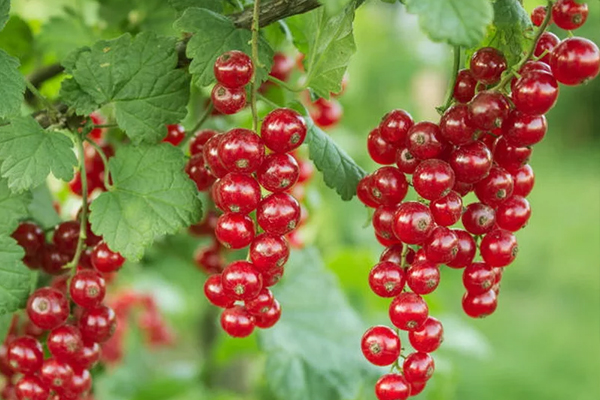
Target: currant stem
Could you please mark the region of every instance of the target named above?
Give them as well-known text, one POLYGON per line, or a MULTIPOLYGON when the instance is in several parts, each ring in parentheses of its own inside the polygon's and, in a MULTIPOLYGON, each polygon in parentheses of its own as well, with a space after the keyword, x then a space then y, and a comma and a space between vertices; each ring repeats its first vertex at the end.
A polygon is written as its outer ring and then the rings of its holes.
POLYGON ((259 94, 258 95, 258 99, 259 99, 270 106, 275 109, 280 108, 281 106, 272 101, 263 95, 259 94))
POLYGON ((461 54, 461 46, 454 46, 453 49, 454 60, 453 63, 453 69, 448 89, 447 91, 446 100, 443 105, 437 108, 437 111, 442 115, 451 105, 453 101, 454 92, 454 88, 456 84, 458 72, 460 68, 461 54))
POLYGON ((203 114, 200 118, 196 124, 190 131, 186 132, 186 136, 178 146, 185 147, 194 134, 203 126, 210 116, 213 110, 213 106, 212 101, 206 108, 203 114))
POLYGON ((83 141, 79 135, 75 133, 74 137, 79 153, 79 164, 82 192, 82 205, 80 217, 80 232, 75 254, 73 258, 64 268, 69 268, 75 271, 81 257, 86 239, 87 230, 88 196, 88 189, 87 174, 85 162, 85 156, 83 144, 83 141))
POLYGON ((58 111, 54 106, 46 97, 42 95, 39 91, 29 80, 25 80, 26 85, 29 91, 37 98, 38 98, 47 109, 49 113, 50 113, 54 120, 56 120, 56 116, 58 115, 58 111))
POLYGON ((300 92, 306 89, 306 87, 293 87, 288 84, 288 83, 270 75, 267 78, 267 80, 272 82, 285 89, 291 92, 300 92))
POLYGON ((257 100, 258 88, 257 71, 260 66, 260 63, 258 55, 259 29, 259 20, 260 0, 254 0, 252 31, 252 60, 254 64, 254 73, 252 78, 251 97, 251 104, 253 128, 254 133, 258 131, 258 121, 257 100))
POLYGON ((104 185, 107 190, 112 190, 112 184, 110 184, 110 176, 108 159, 106 155, 102 149, 97 143, 90 139, 87 136, 84 140, 90 144, 96 151, 100 156, 104 165, 105 170, 104 179, 104 185))

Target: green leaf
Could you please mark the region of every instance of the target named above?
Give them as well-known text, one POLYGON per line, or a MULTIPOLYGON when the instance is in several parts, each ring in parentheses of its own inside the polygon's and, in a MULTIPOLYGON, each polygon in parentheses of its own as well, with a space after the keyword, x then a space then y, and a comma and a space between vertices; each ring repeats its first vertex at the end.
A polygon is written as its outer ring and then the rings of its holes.
POLYGON ((189 96, 189 81, 185 72, 177 67, 176 39, 158 36, 151 32, 143 32, 132 40, 130 35, 126 34, 114 40, 97 42, 91 49, 85 49, 76 54, 76 61, 72 70, 73 77, 79 88, 72 83, 66 83, 62 91, 63 99, 80 112, 92 109, 92 98, 98 107, 107 104, 113 104, 117 123, 136 144, 142 142, 159 142, 166 134, 166 124, 179 122, 187 113, 186 108, 189 96), (78 102, 77 92, 86 97, 78 102))
POLYGON ((272 289, 282 308, 282 318, 273 328, 259 332, 260 347, 267 353, 266 374, 271 389, 279 398, 289 400, 332 400, 356 398, 367 373, 371 372, 360 351, 360 339, 366 327, 349 304, 334 276, 325 267, 318 252, 311 248, 301 251, 293 252, 287 265, 283 281, 272 289))
POLYGON ((4 27, 9 18, 10 4, 10 0, 0 0, 0 29, 1 31, 4 27))
POLYGON ((102 236, 112 250, 120 252, 124 257, 134 260, 140 259, 146 247, 161 236, 175 233, 179 230, 199 220, 201 213, 201 205, 196 187, 184 171, 185 157, 181 150, 169 144, 162 144, 154 146, 122 147, 109 162, 113 186, 112 190, 101 194, 97 199, 92 202, 90 219, 94 233, 102 236))
POLYGON ((1 316, 0 317, 0 343, 4 343, 12 322, 13 314, 9 313, 8 313, 1 316))
POLYGON ((80 47, 90 45, 99 39, 98 35, 93 28, 87 25, 81 18, 73 17, 69 18, 59 17, 53 17, 45 24, 42 27, 41 33, 37 36, 40 46, 45 52, 54 53, 59 59, 63 59, 72 51, 80 47))
POLYGON ((342 80, 351 57, 356 50, 353 34, 354 4, 352 4, 343 11, 334 15, 328 15, 326 10, 322 7, 305 14, 298 15, 288 19, 288 24, 293 34, 295 44, 301 52, 305 54, 305 68, 307 72, 306 85, 312 89, 319 97, 329 98, 330 93, 339 93, 342 88, 342 80))
POLYGON ((60 91, 60 95, 64 102, 69 105, 80 115, 88 115, 97 110, 99 106, 92 96, 83 90, 75 80, 74 78, 69 78, 62 81, 60 91))
POLYGON ((153 31, 161 34, 170 35, 175 33, 172 26, 173 21, 177 15, 175 10, 166 0, 100 0, 99 16, 109 25, 116 28, 120 31, 128 31, 132 32, 147 31, 153 31))
POLYGON ((24 252, 14 239, 8 236, 0 235, 0 316, 24 308, 31 289, 32 277, 32 272, 21 261, 24 256, 24 252))
POLYGON ((52 196, 48 187, 46 184, 42 184, 31 191, 32 199, 28 207, 29 216, 44 229, 52 228, 60 223, 61 219, 54 207, 52 196))
POLYGON ((22 62, 29 59, 32 55, 33 49, 33 35, 30 26, 22 19, 18 15, 13 15, 9 20, 4 29, 0 33, 0 47, 9 54, 21 60, 22 62))
POLYGON ((488 25, 492 22, 493 10, 490 0, 404 0, 408 12, 419 16, 419 22, 422 29, 433 41, 444 42, 455 45, 470 47, 479 43, 485 35, 488 25))
MULTIPOLYGON (((200 86, 206 86, 214 82, 213 65, 218 56, 230 50, 238 50, 243 51, 247 54, 251 54, 251 34, 249 30, 236 28, 229 18, 206 9, 194 8, 189 8, 175 23, 174 27, 182 32, 194 33, 186 48, 186 55, 192 59, 189 69, 194 76, 194 82, 200 86)), ((259 44, 259 59, 264 68, 257 68, 257 76, 260 81, 265 80, 272 63, 273 51, 267 41, 261 37, 259 44)))
POLYGON ((353 1, 354 0, 319 0, 320 3, 323 4, 328 14, 331 15, 335 14, 339 12, 345 8, 349 3, 353 1))
POLYGON ((72 148, 73 144, 69 138, 58 132, 52 131, 45 131, 32 117, 19 117, 10 121, 8 125, 0 127, 0 175, 8 180, 8 186, 12 192, 22 192, 33 188, 44 182, 50 172, 57 178, 66 181, 72 180, 74 173, 74 168, 77 164, 77 160, 72 148))
POLYGON ((21 104, 23 100, 23 96, 25 89, 25 81, 18 69, 19 65, 19 61, 17 59, 10 56, 2 50, 0 50, 0 118, 15 115, 20 111, 21 104))
POLYGON ((16 194, 12 193, 9 189, 7 180, 0 178, 0 235, 10 236, 18 226, 20 220, 26 218, 28 215, 28 206, 31 201, 31 192, 25 192, 16 194))
POLYGON ((168 0, 169 4, 176 10, 181 13, 188 9, 193 7, 207 9, 219 13, 223 12, 223 2, 220 0, 168 0))

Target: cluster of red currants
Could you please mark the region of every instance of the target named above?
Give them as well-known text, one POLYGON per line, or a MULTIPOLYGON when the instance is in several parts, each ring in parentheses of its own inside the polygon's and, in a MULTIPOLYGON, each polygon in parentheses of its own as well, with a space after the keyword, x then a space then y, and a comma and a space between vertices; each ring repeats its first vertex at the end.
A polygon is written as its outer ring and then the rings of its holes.
MULTIPOLYGON (((517 254, 517 241, 513 233, 526 226, 532 210, 526 198, 533 188, 534 174, 528 163, 534 145, 544 138, 547 128, 545 113, 553 107, 558 97, 558 82, 568 85, 577 85, 595 77, 600 70, 600 52, 595 44, 584 38, 570 37, 554 45, 548 45, 545 32, 534 49, 539 59, 519 64, 518 73, 509 72, 505 56, 495 48, 481 48, 471 57, 470 69, 459 72, 454 90, 454 105, 445 111, 439 124, 428 122, 415 123, 407 112, 398 109, 388 113, 368 137, 368 150, 372 159, 383 166, 360 182, 357 190, 359 199, 367 206, 375 209, 372 222, 378 242, 387 247, 369 274, 369 285, 376 295, 392 299, 388 315, 397 331, 385 326, 376 326, 368 330, 362 338, 362 350, 368 360, 378 366, 392 365, 392 372, 381 377, 374 389, 379 400, 402 400, 421 392, 434 371, 434 359, 429 355, 441 345, 443 338, 443 325, 429 314, 429 308, 423 296, 432 293, 440 283, 440 265, 463 270, 463 282, 466 292, 462 300, 463 312, 472 317, 484 317, 495 312, 504 268, 513 262, 517 254), (399 365, 402 350, 399 331, 408 331, 408 339, 414 351, 399 365), (404 201, 410 186, 405 174, 412 175, 412 185, 420 201, 404 201), (473 191, 478 201, 463 207, 463 198, 473 191), (464 228, 449 228, 460 221, 464 228), (482 261, 474 261, 478 252, 482 261)), ((567 0, 555 3, 552 10, 553 21, 561 28, 574 29, 582 25, 587 15, 587 6, 567 0)), ((538 22, 539 8, 531 18, 538 22)))

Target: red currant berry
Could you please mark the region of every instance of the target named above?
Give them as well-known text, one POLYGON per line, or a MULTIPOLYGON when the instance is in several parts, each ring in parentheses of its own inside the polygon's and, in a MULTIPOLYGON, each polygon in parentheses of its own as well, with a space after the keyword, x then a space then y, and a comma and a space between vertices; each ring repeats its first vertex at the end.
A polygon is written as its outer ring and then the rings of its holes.
POLYGON ((221 315, 221 327, 227 334, 233 337, 240 338, 247 337, 253 332, 255 325, 254 318, 248 314, 244 308, 239 306, 235 306, 230 308, 225 309, 221 315))
POLYGON ((72 380, 74 372, 70 365, 65 362, 53 358, 45 360, 39 372, 39 375, 43 383, 56 392, 62 392, 69 389, 68 387, 72 380))
POLYGON ((454 191, 450 191, 447 195, 431 202, 429 207, 435 221, 438 225, 447 226, 453 225, 460 220, 463 209, 463 204, 461 196, 454 191))
POLYGON ((215 181, 215 177, 211 173, 205 166, 205 160, 203 155, 204 154, 200 153, 192 156, 186 165, 186 172, 191 180, 195 183, 198 190, 201 191, 205 191, 211 187, 215 181))
POLYGON ((547 72, 537 71, 532 71, 522 75, 522 78, 517 79, 512 87, 512 92, 511 97, 516 109, 524 113, 532 115, 541 115, 546 113, 555 105, 559 92, 558 84, 553 75, 547 72))
POLYGON ((81 307, 86 308, 93 308, 98 306, 103 301, 106 291, 106 286, 105 279, 98 273, 92 270, 83 270, 76 273, 71 280, 69 287, 69 292, 72 300, 81 307))
POLYGON ((86 369, 82 369, 78 370, 74 370, 73 378, 71 380, 66 391, 63 394, 63 396, 73 396, 76 398, 79 396, 86 394, 91 390, 92 384, 92 378, 90 372, 86 369))
POLYGON ((414 262, 408 269, 406 273, 406 281, 408 286, 415 294, 424 295, 432 293, 438 287, 440 280, 440 274, 439 267, 435 264, 427 260, 419 260, 414 262))
POLYGON ((215 231, 215 235, 219 242, 229 249, 240 249, 249 245, 253 239, 255 234, 255 230, 254 221, 246 215, 238 213, 225 213, 219 217, 215 231))
POLYGON ((512 174, 514 182, 514 186, 513 195, 517 196, 527 197, 531 192, 533 188, 535 182, 535 178, 533 170, 529 164, 527 164, 517 170, 512 174))
POLYGON ((491 170, 489 175, 475 185, 475 193, 478 199, 483 203, 491 206, 496 207, 507 199, 512 195, 514 187, 512 176, 505 169, 498 167, 493 167, 491 170))
POLYGON ((376 209, 373 215, 372 222, 376 234, 387 240, 391 240, 393 242, 398 241, 393 232, 393 227, 394 215, 396 211, 396 207, 392 206, 381 206, 376 209))
POLYGON ((498 227, 513 232, 520 230, 526 225, 531 215, 531 209, 528 201, 524 197, 514 195, 499 206, 496 212, 496 216, 498 227))
POLYGON ((229 297, 224 293, 222 283, 222 279, 221 275, 215 274, 217 275, 211 275, 206 281, 204 285, 204 293, 209 302, 214 305, 221 308, 228 308, 234 306, 235 300, 229 297))
POLYGON ((286 193, 274 193, 262 200, 257 210, 257 221, 261 228, 267 232, 277 235, 284 235, 294 230, 299 225, 301 213, 299 202, 293 197, 286 193))
POLYGON ((272 305, 267 311, 260 314, 254 317, 254 321, 256 326, 262 329, 267 329, 275 325, 279 320, 281 316, 282 310, 281 312, 281 307, 278 301, 274 300, 272 305))
POLYGON ((80 332, 76 327, 69 325, 63 325, 52 330, 48 335, 47 342, 48 349, 52 355, 52 356, 61 361, 70 362, 76 359, 77 354, 83 349, 83 341, 80 332))
POLYGON ((382 167, 373 173, 370 183, 372 197, 375 198, 378 203, 384 205, 395 205, 401 202, 408 192, 408 183, 404 174, 394 167, 386 166, 388 167, 382 167))
POLYGON ((495 274, 492 268, 484 262, 475 262, 465 268, 463 272, 463 283, 468 293, 474 295, 482 294, 490 290, 495 283, 495 274))
POLYGON ((289 246, 284 237, 267 233, 262 233, 255 238, 251 244, 249 254, 252 262, 257 270, 261 271, 267 271, 274 268, 281 267, 287 262, 290 252, 289 246))
POLYGON ((477 138, 478 134, 476 130, 469 125, 469 110, 467 104, 458 104, 448 109, 441 118, 440 125, 440 132, 443 139, 455 145, 460 146, 474 142, 477 138))
POLYGON ((420 160, 413 156, 408 149, 404 147, 397 148, 396 157, 396 165, 400 171, 406 174, 413 174, 416 168, 420 162, 420 160))
POLYGON ((216 84, 211 93, 211 98, 215 109, 221 113, 227 115, 235 114, 243 109, 246 105, 246 92, 243 87, 237 88, 228 88, 220 84, 216 84))
POLYGON ((422 197, 428 200, 437 200, 447 195, 451 190, 454 185, 455 179, 455 175, 450 165, 444 161, 436 159, 429 159, 421 162, 415 170, 412 181, 415 191, 422 197))
POLYGON ((429 316, 420 330, 408 332, 408 337, 412 346, 416 351, 424 353, 431 353, 438 349, 443 341, 443 327, 440 321, 435 318, 430 316, 429 316))
POLYGON ((423 247, 428 261, 435 263, 446 263, 452 261, 458 252, 458 239, 452 230, 443 226, 435 227, 423 247))
POLYGON ((75 252, 79 238, 80 228, 79 222, 75 221, 67 221, 58 225, 54 231, 53 240, 54 243, 60 252, 71 256, 75 254, 75 252))
POLYGON ((167 134, 162 141, 168 143, 172 144, 173 146, 177 146, 184 140, 185 136, 185 130, 182 125, 176 124, 167 125, 167 134))
POLYGON ((533 10, 531 14, 531 21, 534 25, 538 27, 541 26, 547 14, 547 7, 545 6, 538 6, 533 9, 533 10))
POLYGON ((478 81, 488 85, 496 84, 499 81, 502 74, 507 68, 507 61, 501 51, 491 47, 486 47, 478 50, 474 53, 470 61, 470 70, 474 78, 478 81))
POLYGON ((245 308, 248 313, 254 316, 259 316, 269 311, 274 301, 274 297, 272 292, 267 288, 263 288, 257 296, 253 299, 249 301, 245 301, 245 308))
POLYGON ((379 129, 375 128, 369 133, 367 140, 367 148, 370 156, 376 163, 384 165, 393 164, 396 159, 396 146, 384 140, 379 129))
POLYGON ((566 39, 554 48, 551 54, 549 63, 553 74, 558 81, 566 85, 579 85, 597 76, 600 70, 600 52, 596 44, 587 39, 578 37, 572 37, 566 39))
POLYGON ((300 146, 304 142, 307 132, 306 124, 302 116, 293 110, 285 108, 281 108, 273 111, 266 116, 261 127, 261 136, 264 141, 265 146, 276 153, 286 153, 292 151, 300 146))
POLYGON ((203 154, 203 149, 206 144, 213 136, 218 135, 216 131, 208 129, 204 129, 206 130, 201 130, 195 133, 193 137, 190 140, 189 146, 190 154, 193 156, 197 154, 203 154))
POLYGON ((71 363, 75 369, 89 369, 93 367, 100 359, 101 353, 101 346, 97 343, 94 342, 89 344, 84 344, 83 348, 79 352, 71 363))
POLYGON ((8 364, 14 372, 26 374, 37 372, 41 366, 44 358, 42 347, 38 341, 32 337, 28 336, 22 336, 11 341, 8 345, 6 352, 6 358, 8 364))
POLYGON ((480 203, 472 203, 467 206, 463 214, 462 219, 463 225, 468 232, 474 235, 481 235, 487 233, 495 226, 496 218, 495 210, 490 206, 480 203))
POLYGON ((289 189, 298 181, 299 175, 299 166, 295 158, 288 154, 278 154, 274 153, 267 156, 257 171, 257 179, 261 186, 267 190, 273 192, 281 192, 289 189))
POLYGON ((31 268, 35 268, 39 267, 40 261, 39 253, 44 249, 45 239, 44 231, 36 224, 29 222, 22 222, 19 226, 13 233, 12 236, 25 251, 24 263, 31 268))
POLYGON ((327 100, 323 98, 319 98, 313 103, 309 111, 311 117, 317 126, 321 128, 329 128, 333 127, 341 120, 343 113, 343 109, 340 103, 334 99, 327 100))
POLYGON ((423 382, 428 380, 432 377, 434 370, 434 363, 433 359, 428 353, 417 352, 409 355, 404 361, 403 366, 404 376, 408 382, 423 382))
POLYGON ((372 291, 377 295, 381 297, 394 297, 400 294, 404 288, 405 284, 405 276, 404 271, 399 265, 389 261, 382 261, 374 266, 371 270, 369 276, 369 284, 372 291))
POLYGON ((440 140, 441 136, 439 125, 429 122, 419 122, 410 128, 406 141, 406 145, 411 154, 417 158, 422 160, 434 158, 438 158, 443 153, 445 146, 440 140))
POLYGON ((418 202, 405 202, 400 205, 397 210, 394 219, 393 230, 396 236, 401 242, 409 244, 421 244, 429 237, 435 226, 432 214, 428 207, 418 202))
POLYGON ((104 273, 109 273, 118 271, 124 264, 125 260, 118 252, 114 252, 110 250, 108 246, 105 242, 101 242, 94 248, 91 257, 91 261, 94 268, 98 271, 104 273))
POLYGON ((117 324, 115 312, 110 307, 103 306, 91 309, 84 309, 79 320, 79 327, 82 337, 85 342, 93 342, 102 343, 110 339, 114 332, 117 324))
POLYGON ((586 22, 588 14, 588 5, 585 3, 579 3, 574 0, 558 0, 552 7, 552 18, 558 27, 565 30, 574 30, 582 26, 586 22))
POLYGON ((255 178, 249 175, 234 173, 230 173, 220 179, 217 185, 217 191, 219 199, 219 206, 223 211, 243 214, 247 214, 253 211, 257 208, 261 198, 261 190, 259 185, 255 178))
POLYGON ((52 288, 42 288, 37 290, 29 297, 27 305, 27 311, 30 321, 42 329, 49 330, 54 328, 65 322, 70 313, 69 304, 64 294, 57 290, 52 288))
POLYGON ((254 71, 253 63, 250 57, 241 51, 233 50, 220 55, 216 60, 213 69, 215 77, 219 83, 229 88, 238 88, 246 85, 251 81, 254 71))
POLYGON ((263 162, 265 151, 264 145, 261 138, 253 132, 247 129, 238 128, 225 133, 219 144, 218 153, 223 166, 230 172, 235 172, 249 174, 257 170, 263 162))
POLYGON ((257 297, 263 287, 261 274, 256 269, 252 263, 245 261, 235 261, 225 268, 221 276, 223 288, 223 294, 228 297, 237 300, 251 300, 257 297))
MULTIPOLYGON (((25 376, 20 379, 15 386, 15 391, 16 399, 21 400, 47 400, 50 394, 50 391, 47 385, 44 384, 39 377, 32 375, 28 375, 30 376, 25 376)), ((3 397, 10 400, 10 397, 3 397)))
POLYGON ((422 393, 426 386, 426 382, 410 382, 409 384, 410 388, 410 392, 412 397, 416 396, 421 393, 422 393))
POLYGON ((221 161, 219 157, 219 146, 225 134, 216 134, 206 142, 204 146, 203 151, 204 160, 206 164, 206 168, 214 177, 219 178, 225 176, 228 172, 221 161))
POLYGON ((367 207, 374 208, 378 207, 379 203, 373 196, 371 186, 372 179, 372 175, 367 175, 359 181, 357 188, 357 196, 360 201, 367 207))
POLYGON ((501 229, 497 229, 485 235, 480 244, 480 252, 483 259, 486 263, 492 267, 503 267, 512 263, 516 257, 518 251, 518 247, 516 237, 511 232, 501 229))
POLYGON ((414 124, 412 117, 409 113, 403 110, 392 110, 384 116, 379 126, 379 131, 384 141, 396 145, 402 145, 406 142, 406 138, 409 130, 414 124))
POLYGON ((461 196, 463 197, 465 196, 473 190, 473 184, 471 184, 463 182, 456 180, 454 185, 453 190, 461 196))
POLYGON ((467 103, 474 97, 477 85, 477 81, 470 70, 464 69, 458 72, 454 89, 453 94, 455 99, 460 103, 467 103))
POLYGON ((532 153, 532 147, 519 147, 509 144, 507 138, 501 137, 497 142, 494 152, 494 161, 501 167, 512 173, 520 168, 528 162, 532 153))
POLYGON ((509 102, 503 94, 493 91, 484 91, 476 94, 469 104, 469 120, 472 126, 477 129, 487 131, 501 127, 504 120, 508 115, 510 108, 509 102))
MULTIPOLYGON (((403 254, 404 247, 402 243, 397 243, 386 248, 382 253, 380 257, 380 262, 387 261, 391 262, 399 266, 402 264, 403 254)), ((407 257, 407 263, 410 264, 410 263, 407 257)), ((413 251, 410 248, 409 251, 413 251)), ((414 256, 414 250, 413 253, 414 256)))
POLYGON ((59 249, 53 244, 46 244, 43 249, 42 261, 41 267, 43 271, 51 275, 56 275, 60 274, 64 272, 63 266, 64 266, 70 261, 71 257, 68 255, 59 251, 59 249))
POLYGON ((483 318, 493 313, 497 307, 497 296, 494 290, 490 290, 482 294, 477 294, 465 293, 465 294, 462 300, 462 306, 465 313, 472 318, 483 318))
POLYGON ((290 57, 285 54, 280 52, 276 52, 273 57, 273 63, 269 75, 278 79, 282 81, 286 81, 289 79, 290 75, 293 70, 295 65, 295 61, 293 57, 290 57))
POLYGON ((410 386, 404 377, 400 374, 391 373, 382 376, 377 382, 375 386, 375 393, 378 400, 406 400, 410 394, 410 386))
POLYGON ((369 362, 377 366, 387 366, 396 362, 400 355, 401 348, 400 339, 396 333, 390 328, 386 326, 374 326, 365 332, 361 340, 361 346, 363 354, 369 362))
POLYGON ((513 110, 503 125, 504 139, 510 144, 520 147, 531 146, 540 142, 545 136, 547 129, 547 123, 544 115, 540 115, 534 116, 525 114, 517 110, 513 110))
POLYGON ((221 252, 220 244, 216 243, 210 246, 198 248, 194 255, 194 260, 199 269, 204 272, 208 274, 220 273, 224 267, 225 262, 221 252))
POLYGON ((273 286, 279 282, 283 276, 284 274, 284 266, 280 267, 273 268, 267 271, 262 272, 263 280, 263 287, 269 287, 273 286))
POLYGON ((429 313, 429 310, 427 304, 423 298, 417 294, 406 292, 395 297, 390 306, 389 311, 390 319, 394 326, 403 330, 412 331, 421 329, 427 318, 429 313))
POLYGON ((535 47, 534 52, 534 56, 544 63, 549 64, 553 50, 560 42, 560 39, 554 34, 550 32, 544 32, 541 36, 535 47))
POLYGON ((455 173, 456 180, 468 184, 475 183, 485 178, 489 173, 492 167, 492 153, 486 145, 480 141, 460 147, 453 151, 450 157, 449 162, 455 173))

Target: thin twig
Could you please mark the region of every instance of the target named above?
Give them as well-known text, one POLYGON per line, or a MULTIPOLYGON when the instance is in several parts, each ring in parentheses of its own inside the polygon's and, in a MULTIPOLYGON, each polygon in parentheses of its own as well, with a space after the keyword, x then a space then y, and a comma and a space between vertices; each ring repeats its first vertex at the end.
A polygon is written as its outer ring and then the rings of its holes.
POLYGON ((258 88, 259 84, 256 73, 260 65, 258 54, 259 32, 259 20, 260 0, 254 0, 254 6, 252 30, 252 60, 254 64, 254 73, 252 78, 251 95, 251 107, 252 113, 253 131, 258 132, 258 122, 257 99, 258 88))
POLYGON ((50 112, 55 118, 58 113, 57 109, 54 106, 46 97, 41 94, 38 90, 30 81, 26 80, 25 81, 26 85, 29 90, 35 97, 39 99, 49 112, 50 112))
POLYGON ((452 74, 450 80, 449 86, 447 92, 446 99, 443 105, 437 108, 437 111, 442 114, 450 107, 453 101, 454 95, 454 88, 456 84, 458 72, 460 67, 461 55, 461 46, 454 46, 453 48, 454 58, 452 74))
POLYGON ((88 137, 85 137, 85 141, 93 147, 100 156, 103 162, 104 166, 104 185, 107 190, 112 190, 112 185, 110 182, 110 176, 108 159, 102 148, 98 144, 88 137))
POLYGON ((186 135, 179 145, 181 147, 185 147, 189 141, 195 134, 204 124, 210 116, 213 110, 213 105, 211 101, 207 107, 202 115, 194 127, 190 130, 186 132, 186 135))
POLYGON ((306 89, 306 87, 294 87, 290 86, 287 82, 280 80, 270 75, 267 78, 267 80, 272 82, 289 91, 294 92, 300 92, 306 89))
POLYGON ((80 231, 76 251, 73 259, 64 268, 72 268, 75 272, 84 248, 87 232, 88 197, 88 187, 84 148, 83 145, 83 141, 80 136, 76 133, 74 137, 79 153, 79 170, 81 182, 82 198, 82 205, 80 217, 80 231))

